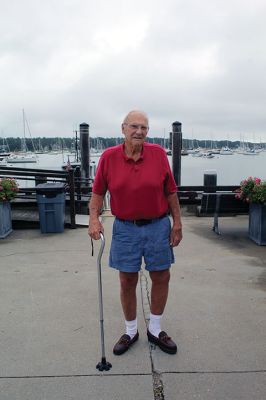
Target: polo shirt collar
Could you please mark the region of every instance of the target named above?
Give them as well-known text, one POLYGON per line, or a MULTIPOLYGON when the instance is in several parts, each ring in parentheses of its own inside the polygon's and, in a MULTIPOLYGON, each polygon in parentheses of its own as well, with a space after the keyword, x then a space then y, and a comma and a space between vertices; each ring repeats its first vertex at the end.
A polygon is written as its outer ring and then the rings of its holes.
MULTIPOLYGON (((133 160, 132 157, 128 157, 126 154, 125 149, 125 144, 124 142, 121 146, 121 148, 122 154, 124 158, 126 161, 133 160)), ((139 159, 138 160, 138 161, 143 160, 144 153, 145 143, 143 145, 141 154, 139 159)))

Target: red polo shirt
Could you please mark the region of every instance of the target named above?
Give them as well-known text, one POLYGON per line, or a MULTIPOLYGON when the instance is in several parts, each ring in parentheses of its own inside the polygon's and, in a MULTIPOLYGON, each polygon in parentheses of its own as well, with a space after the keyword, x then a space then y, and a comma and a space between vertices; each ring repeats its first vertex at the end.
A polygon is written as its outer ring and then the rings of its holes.
POLYGON ((154 144, 144 143, 142 155, 139 160, 135 162, 132 158, 128 158, 124 152, 124 144, 116 146, 106 149, 100 158, 92 190, 95 194, 104 195, 108 189, 110 193, 110 201, 112 214, 119 218, 128 220, 156 218, 168 211, 167 195, 177 191, 177 187, 171 171, 165 150, 161 146, 154 144))

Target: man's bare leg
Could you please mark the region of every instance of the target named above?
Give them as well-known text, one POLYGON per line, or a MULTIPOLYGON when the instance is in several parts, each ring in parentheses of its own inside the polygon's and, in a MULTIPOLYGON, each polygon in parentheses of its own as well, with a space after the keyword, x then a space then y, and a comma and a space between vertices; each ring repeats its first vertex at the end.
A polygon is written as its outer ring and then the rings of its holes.
POLYGON ((157 315, 162 315, 164 311, 166 304, 168 296, 170 273, 169 269, 161 271, 154 271, 150 272, 150 277, 152 281, 151 296, 151 313, 157 315))

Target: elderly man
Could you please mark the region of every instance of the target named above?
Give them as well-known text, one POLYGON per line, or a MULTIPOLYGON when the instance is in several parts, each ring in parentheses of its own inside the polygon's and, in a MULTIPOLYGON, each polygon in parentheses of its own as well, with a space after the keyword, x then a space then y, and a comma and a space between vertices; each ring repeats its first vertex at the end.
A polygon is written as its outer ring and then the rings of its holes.
POLYGON ((97 241, 100 237, 100 232, 105 232, 99 218, 106 190, 110 191, 111 212, 115 216, 109 262, 110 267, 119 270, 120 286, 120 297, 125 320, 125 332, 115 345, 113 351, 115 355, 121 355, 129 349, 132 344, 136 342, 139 336, 136 311, 137 307, 136 285, 143 258, 145 263, 145 268, 149 273, 152 282, 151 291, 151 307, 150 318, 147 335, 149 341, 159 346, 161 350, 170 354, 176 354, 177 346, 167 333, 161 330, 161 320, 167 300, 171 265, 174 261, 173 247, 178 245, 182 238, 182 228, 178 198, 176 193, 177 189, 165 151, 161 146, 145 142, 149 128, 148 117, 143 111, 130 111, 122 123, 122 131, 125 140, 123 144, 106 149, 100 158, 92 191, 92 195, 89 207, 90 216, 89 221, 89 235, 97 241), (172 217, 172 226, 168 216, 169 212, 172 217))

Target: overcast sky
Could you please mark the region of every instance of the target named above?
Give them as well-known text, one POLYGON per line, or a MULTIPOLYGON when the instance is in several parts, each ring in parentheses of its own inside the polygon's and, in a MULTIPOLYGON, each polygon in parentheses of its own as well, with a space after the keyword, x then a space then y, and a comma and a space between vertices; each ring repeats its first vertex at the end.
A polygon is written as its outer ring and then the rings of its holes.
POLYGON ((0 136, 23 136, 22 108, 24 108, 32 136, 60 136, 71 137, 81 122, 88 122, 91 136, 120 136, 120 124, 125 114, 132 109, 140 109, 146 111, 150 118, 150 137, 167 137, 174 121, 182 122, 183 138, 227 139, 266 140, 266 0, 110 0, 0 0, 0 136))

